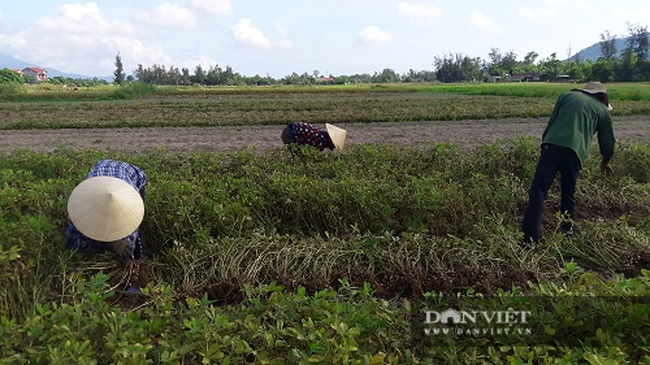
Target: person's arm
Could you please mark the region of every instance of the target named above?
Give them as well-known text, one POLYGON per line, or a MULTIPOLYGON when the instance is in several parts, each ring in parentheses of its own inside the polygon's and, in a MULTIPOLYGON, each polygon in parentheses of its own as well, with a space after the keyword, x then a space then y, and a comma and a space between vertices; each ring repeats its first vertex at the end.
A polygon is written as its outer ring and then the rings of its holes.
POLYGON ((600 166, 600 170, 604 175, 608 176, 612 174, 613 170, 609 163, 614 154, 615 140, 611 116, 608 112, 605 117, 601 121, 598 131, 598 139, 599 147, 602 158, 600 166))
POLYGON ((116 241, 108 242, 103 243, 105 250, 112 252, 123 261, 130 261, 133 257, 133 250, 127 239, 121 239, 116 241))

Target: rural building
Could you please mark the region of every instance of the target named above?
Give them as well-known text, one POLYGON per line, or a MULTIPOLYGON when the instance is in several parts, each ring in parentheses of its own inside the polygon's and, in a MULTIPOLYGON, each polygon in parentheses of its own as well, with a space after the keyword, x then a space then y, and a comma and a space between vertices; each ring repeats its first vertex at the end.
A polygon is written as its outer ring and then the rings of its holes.
POLYGON ((516 74, 506 77, 505 81, 516 82, 521 82, 538 81, 540 80, 539 75, 540 74, 530 72, 526 72, 524 73, 520 73, 516 74))
POLYGON ((557 82, 576 82, 576 80, 573 80, 570 75, 564 74, 560 75, 559 75, 552 81, 557 82))
POLYGON ((330 77, 319 77, 321 78, 316 78, 315 81, 316 83, 325 84, 333 84, 334 82, 334 78, 330 77))
POLYGON ((500 82, 502 80, 501 76, 497 75, 492 75, 487 77, 487 82, 490 83, 500 82))
POLYGON ((22 69, 22 74, 29 77, 33 77, 35 80, 45 82, 43 81, 48 81, 47 70, 35 67, 30 67, 22 69))

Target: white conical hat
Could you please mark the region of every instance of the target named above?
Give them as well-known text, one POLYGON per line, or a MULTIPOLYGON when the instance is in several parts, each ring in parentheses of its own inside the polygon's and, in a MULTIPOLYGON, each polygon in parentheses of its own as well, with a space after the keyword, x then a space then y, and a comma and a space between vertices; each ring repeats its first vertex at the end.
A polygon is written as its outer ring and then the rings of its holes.
POLYGON ((136 189, 123 180, 114 177, 104 176, 99 176, 87 179, 77 185, 70 195, 68 202, 68 211, 69 217, 73 224, 82 234, 97 241, 108 242, 124 238, 135 231, 143 220, 144 214, 144 202, 136 189))
POLYGON ((346 138, 347 134, 347 131, 343 129, 330 124, 326 124, 326 128, 329 135, 336 148, 340 151, 345 147, 346 138))

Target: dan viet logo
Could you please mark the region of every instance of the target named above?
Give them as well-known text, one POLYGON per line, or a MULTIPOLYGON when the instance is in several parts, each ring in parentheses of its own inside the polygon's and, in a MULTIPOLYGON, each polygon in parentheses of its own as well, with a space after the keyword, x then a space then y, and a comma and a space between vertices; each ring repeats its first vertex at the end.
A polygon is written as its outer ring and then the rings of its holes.
POLYGON ((431 336, 443 335, 489 336, 494 335, 528 335, 532 334, 531 329, 526 325, 532 312, 528 311, 519 311, 509 308, 506 310, 482 311, 460 311, 450 308, 441 312, 429 310, 425 310, 424 333, 431 336))

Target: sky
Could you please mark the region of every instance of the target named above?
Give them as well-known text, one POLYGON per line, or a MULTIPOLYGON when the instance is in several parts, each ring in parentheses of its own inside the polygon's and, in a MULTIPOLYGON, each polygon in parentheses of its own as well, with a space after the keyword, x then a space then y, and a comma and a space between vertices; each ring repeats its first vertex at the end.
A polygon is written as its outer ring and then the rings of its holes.
POLYGON ((491 49, 498 49, 501 53, 514 52, 521 61, 531 50, 539 54, 538 61, 555 54, 561 60, 600 41, 600 35, 606 31, 615 36, 627 36, 628 24, 646 26, 650 25, 650 3, 646 0, 396 0, 112 0, 79 1, 67 0, 30 0, 25 3, 15 0, 0 0, 0 52, 26 62, 70 73, 92 76, 111 76, 115 70, 115 57, 120 55, 126 74, 130 75, 140 64, 146 68, 155 64, 189 69, 192 74, 198 64, 205 69, 230 66, 235 72, 245 76, 259 75, 280 78, 294 73, 326 76, 370 74, 389 68, 401 75, 413 70, 434 70, 434 58, 458 54, 487 59, 491 49))

